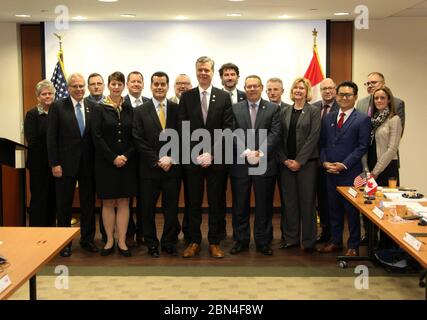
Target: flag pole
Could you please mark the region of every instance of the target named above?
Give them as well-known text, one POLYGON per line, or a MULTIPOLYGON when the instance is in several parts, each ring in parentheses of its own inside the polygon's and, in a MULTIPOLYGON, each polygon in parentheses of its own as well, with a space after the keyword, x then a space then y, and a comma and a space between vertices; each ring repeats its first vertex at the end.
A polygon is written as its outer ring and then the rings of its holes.
MULTIPOLYGON (((318 32, 316 28, 314 28, 312 32, 313 40, 313 51, 317 57, 317 59, 320 63, 320 59, 318 54, 317 43, 317 38, 318 32)), ((325 75, 322 68, 320 64, 319 65, 320 71, 322 75, 323 78, 325 78, 325 75)))

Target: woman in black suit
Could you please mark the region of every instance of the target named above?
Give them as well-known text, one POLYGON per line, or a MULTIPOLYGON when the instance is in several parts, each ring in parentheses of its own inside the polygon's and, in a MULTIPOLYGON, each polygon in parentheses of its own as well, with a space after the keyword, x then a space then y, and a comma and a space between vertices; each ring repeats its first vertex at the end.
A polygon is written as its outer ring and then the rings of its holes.
POLYGON ((125 76, 120 72, 114 72, 108 78, 108 87, 110 94, 98 105, 94 108, 93 117, 93 128, 92 132, 95 148, 95 169, 96 189, 98 196, 102 201, 102 217, 107 236, 107 241, 100 254, 104 256, 111 254, 114 249, 114 237, 115 225, 118 241, 117 246, 119 251, 123 256, 130 257, 131 253, 126 244, 126 234, 129 218, 129 198, 136 195, 137 174, 132 137, 133 108, 123 103, 124 99, 121 95, 125 86, 125 76), (117 207, 117 216, 114 208, 117 207))
POLYGON ((321 124, 320 109, 308 103, 311 99, 311 86, 309 80, 302 78, 298 78, 293 82, 290 92, 290 98, 294 101, 293 105, 282 110, 281 118, 282 126, 282 142, 279 149, 281 193, 284 207, 281 225, 284 242, 280 247, 284 249, 302 244, 304 251, 309 253, 313 252, 316 239, 316 213, 315 206, 317 166, 319 154, 318 145, 321 124))
POLYGON ((51 82, 47 80, 38 82, 35 89, 38 105, 27 112, 24 123, 24 134, 28 144, 27 165, 29 172, 31 197, 29 211, 29 226, 36 227, 46 227, 55 226, 56 223, 55 218, 55 189, 54 180, 51 169, 48 164, 47 144, 46 140, 48 115, 49 109, 54 100, 55 90, 51 82))

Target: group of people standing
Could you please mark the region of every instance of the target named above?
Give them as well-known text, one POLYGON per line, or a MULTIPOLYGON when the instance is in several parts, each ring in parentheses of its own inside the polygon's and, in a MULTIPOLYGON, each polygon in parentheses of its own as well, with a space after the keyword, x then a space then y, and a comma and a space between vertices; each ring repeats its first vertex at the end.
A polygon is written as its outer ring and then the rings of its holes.
MULTIPOLYGON (((397 153, 403 122, 390 89, 385 86, 384 77, 379 73, 369 74, 382 79, 368 80, 367 87, 370 94, 366 110, 354 109, 358 93, 358 86, 352 82, 344 82, 336 86, 332 79, 326 79, 321 83, 322 101, 311 105, 311 85, 307 79, 297 77, 290 89, 291 106, 282 102, 283 84, 279 78, 270 78, 265 85, 270 102, 261 98, 264 88, 261 78, 255 74, 245 77, 244 92, 236 89, 240 70, 235 64, 227 63, 220 68, 219 72, 224 88, 213 87, 214 61, 206 56, 198 58, 195 65, 198 85, 192 89, 190 78, 182 73, 175 80, 175 98, 166 99, 169 88, 169 76, 163 72, 155 72, 150 79, 151 99, 141 96, 144 80, 141 72, 131 72, 127 78, 119 71, 108 76, 108 95, 103 97, 104 85, 102 76, 95 73, 88 77, 89 96, 84 98, 86 84, 82 74, 73 74, 67 79, 69 97, 53 102, 54 88, 49 81, 42 81, 36 85, 37 107, 28 112, 25 121, 25 135, 29 146, 28 161, 31 195, 30 226, 55 226, 55 212, 58 226, 70 227, 73 197, 77 182, 80 195, 81 247, 90 252, 99 252, 104 256, 112 254, 116 248, 125 257, 131 257, 129 237, 147 246, 149 255, 159 257, 161 251, 176 257, 178 234, 182 229, 187 245, 181 256, 188 258, 198 255, 201 249, 202 200, 206 191, 208 202, 208 231, 209 253, 214 258, 223 258, 225 254, 220 245, 226 235, 226 185, 230 176, 232 195, 232 220, 234 244, 229 253, 236 254, 248 250, 251 238, 250 215, 250 195, 253 187, 255 201, 253 234, 256 250, 265 255, 272 255, 273 228, 272 223, 274 189, 278 181, 282 204, 281 217, 282 249, 299 246, 307 253, 314 252, 316 243, 328 243, 318 248, 319 253, 341 250, 344 215, 347 211, 350 234, 346 255, 357 255, 360 241, 360 214, 335 191, 337 185, 351 185, 366 165, 381 184, 389 175, 398 176, 398 162, 397 153), (206 130, 212 138, 209 148, 198 150, 194 161, 182 163, 183 154, 160 153, 168 142, 158 138, 167 129, 172 129, 182 135, 184 123, 189 123, 190 134, 200 129, 206 130), (233 140, 233 164, 226 164, 224 152, 216 153, 218 140, 213 139, 216 129, 246 132, 243 140, 233 140), (102 227, 104 246, 99 250, 95 243, 95 193, 102 202, 102 227), (164 215, 163 235, 158 240, 155 217, 160 194, 162 198, 161 210, 164 215), (182 226, 178 220, 178 200, 182 180, 184 185, 185 211, 182 226), (322 233, 317 239, 316 211, 321 217, 322 233), (257 175, 250 172, 261 164, 266 164, 266 170, 257 175), (137 199, 136 222, 131 213, 133 197, 137 199), (126 85, 130 94, 125 97, 121 96, 126 85), (247 143, 253 136, 258 137, 253 144, 247 143), (262 139, 261 131, 268 133, 262 139)), ((71 243, 59 253, 65 258, 72 254, 71 243)), ((197 148, 198 141, 190 141, 190 150, 197 148)))

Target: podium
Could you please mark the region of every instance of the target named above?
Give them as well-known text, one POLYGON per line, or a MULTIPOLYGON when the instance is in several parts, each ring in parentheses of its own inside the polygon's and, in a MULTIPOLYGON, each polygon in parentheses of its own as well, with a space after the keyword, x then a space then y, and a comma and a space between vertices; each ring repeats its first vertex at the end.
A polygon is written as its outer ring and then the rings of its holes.
POLYGON ((26 226, 26 194, 25 167, 23 159, 17 158, 17 151, 23 151, 27 149, 27 147, 21 144, 5 138, 0 138, 0 226, 26 226))

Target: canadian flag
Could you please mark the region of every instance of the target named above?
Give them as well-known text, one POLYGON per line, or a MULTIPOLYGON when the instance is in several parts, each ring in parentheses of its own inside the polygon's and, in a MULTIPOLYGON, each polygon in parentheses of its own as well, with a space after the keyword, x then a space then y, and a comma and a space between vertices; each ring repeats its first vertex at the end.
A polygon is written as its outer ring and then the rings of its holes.
POLYGON ((325 78, 320 64, 320 60, 318 54, 317 48, 316 44, 313 48, 313 55, 309 66, 304 75, 304 78, 310 80, 312 88, 312 99, 311 101, 313 102, 317 101, 321 99, 320 84, 321 81, 325 78))
POLYGON ((377 191, 378 184, 372 176, 369 176, 369 177, 365 186, 365 193, 370 196, 375 195, 375 194, 377 191))

